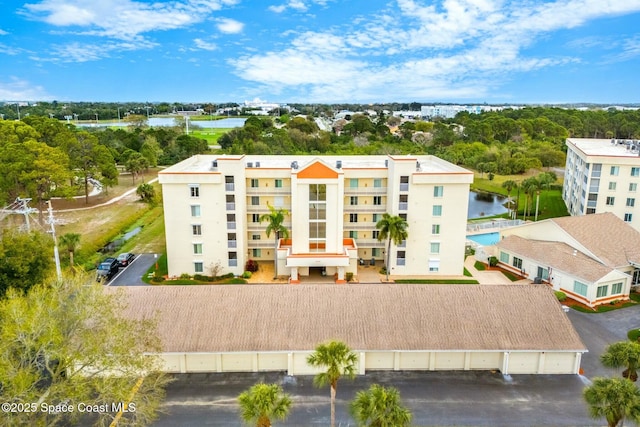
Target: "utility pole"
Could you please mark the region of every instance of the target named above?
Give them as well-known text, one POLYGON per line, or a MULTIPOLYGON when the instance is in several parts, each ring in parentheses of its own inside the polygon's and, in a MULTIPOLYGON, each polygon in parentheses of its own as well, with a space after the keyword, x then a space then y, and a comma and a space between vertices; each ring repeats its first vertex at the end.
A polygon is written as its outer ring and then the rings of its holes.
POLYGON ((53 210, 51 205, 51 201, 49 199, 48 204, 48 222, 50 225, 50 232, 54 241, 54 254, 56 269, 57 276, 58 280, 62 280, 62 278, 59 253, 57 239, 55 232, 55 220, 53 214, 53 210))

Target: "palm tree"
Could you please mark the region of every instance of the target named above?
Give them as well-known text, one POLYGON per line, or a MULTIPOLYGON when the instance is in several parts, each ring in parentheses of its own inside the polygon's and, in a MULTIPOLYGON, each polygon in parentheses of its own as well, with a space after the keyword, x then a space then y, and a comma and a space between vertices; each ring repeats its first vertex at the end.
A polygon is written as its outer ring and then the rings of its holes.
POLYGON ((511 192, 513 189, 518 187, 518 183, 516 181, 512 180, 508 180, 502 183, 502 187, 506 189, 508 194, 507 194, 509 202, 509 218, 513 217, 512 216, 512 209, 511 211, 512 202, 510 196, 511 192))
POLYGON ((604 366, 612 368, 625 368, 622 374, 623 377, 634 382, 638 379, 638 375, 637 371, 640 367, 640 343, 631 341, 622 341, 610 345, 606 348, 600 359, 604 366))
POLYGON ((319 387, 330 385, 331 409, 331 427, 335 427, 335 400, 337 388, 337 382, 343 375, 351 379, 355 378, 357 357, 345 343, 338 341, 329 341, 329 342, 318 345, 315 351, 307 357, 307 362, 310 366, 327 368, 326 370, 318 374, 314 377, 314 384, 319 387))
POLYGON ((407 229, 408 225, 405 220, 398 216, 392 216, 388 213, 384 213, 382 219, 376 223, 376 227, 379 231, 378 238, 379 241, 387 240, 387 245, 385 265, 386 275, 386 280, 389 281, 389 271, 391 242, 393 241, 396 246, 408 238, 408 233, 407 229))
POLYGON ((401 404, 399 391, 392 387, 386 388, 377 384, 373 384, 367 391, 361 391, 356 394, 356 398, 350 403, 350 410, 352 415, 359 425, 373 427, 406 427, 410 425, 412 417, 411 412, 401 404))
POLYGON ((260 383, 253 386, 239 395, 238 400, 241 410, 241 416, 242 420, 248 423, 255 423, 256 427, 271 427, 271 418, 282 420, 286 419, 289 413, 292 401, 289 395, 285 394, 280 386, 276 384, 268 384, 260 383))
POLYGON ((605 417, 609 427, 615 427, 623 424, 624 420, 628 417, 637 422, 640 421, 640 390, 630 381, 626 379, 614 378, 594 378, 591 386, 585 388, 583 395, 585 400, 589 406, 590 415, 594 418, 605 417))
MULTIPOLYGON (((533 199, 529 204, 529 197, 533 198, 533 194, 537 192, 539 198, 539 191, 540 185, 535 177, 531 177, 524 180, 521 185, 525 192, 525 212, 524 214, 525 220, 528 215, 528 211, 530 210, 532 203, 533 205, 533 199)), ((536 218, 537 216, 537 209, 536 211, 536 218)))
POLYGON ((268 224, 265 230, 268 238, 273 231, 275 239, 274 248, 274 279, 277 279, 278 275, 277 265, 278 261, 277 252, 279 237, 288 238, 289 234, 287 229, 283 225, 285 217, 290 213, 285 209, 277 209, 269 204, 267 205, 271 213, 261 215, 259 219, 261 223, 265 221, 269 223, 268 224))
POLYGON ((69 253, 70 261, 70 265, 72 269, 74 265, 74 254, 78 247, 80 242, 81 235, 77 233, 67 233, 59 237, 61 238, 59 240, 60 245, 66 248, 69 253))

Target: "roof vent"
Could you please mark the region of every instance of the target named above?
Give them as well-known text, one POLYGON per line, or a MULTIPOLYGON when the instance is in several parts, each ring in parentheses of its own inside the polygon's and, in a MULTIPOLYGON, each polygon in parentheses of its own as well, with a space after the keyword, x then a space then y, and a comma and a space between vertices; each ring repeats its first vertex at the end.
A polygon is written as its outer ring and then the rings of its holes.
POLYGON ((252 162, 248 162, 247 165, 248 168, 253 168, 253 164, 252 162))
POLYGON ((389 168, 388 167, 388 163, 389 163, 387 158, 386 160, 385 158, 385 167, 389 168))
POLYGON ((342 167, 342 160, 337 160, 336 163, 336 167, 337 169, 341 169, 342 167))
POLYGON ((212 163, 212 167, 214 170, 217 169, 218 165, 218 161, 217 160, 213 160, 212 163))
POLYGON ((258 169, 260 166, 260 162, 256 162, 255 165, 258 169))
POLYGON ((298 168, 298 163, 297 161, 293 161, 292 163, 291 161, 291 168, 297 170, 298 168))

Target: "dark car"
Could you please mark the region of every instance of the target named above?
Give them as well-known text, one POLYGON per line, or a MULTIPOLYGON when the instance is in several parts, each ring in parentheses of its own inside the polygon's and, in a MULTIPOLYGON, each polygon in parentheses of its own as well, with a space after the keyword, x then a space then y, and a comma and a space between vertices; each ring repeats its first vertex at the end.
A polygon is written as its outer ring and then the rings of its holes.
POLYGON ((105 281, 109 280, 118 273, 119 269, 119 261, 115 258, 107 258, 100 263, 97 269, 96 281, 100 282, 104 280, 105 281))
POLYGON ((118 262, 121 267, 125 267, 129 265, 135 258, 135 254, 131 253, 121 253, 117 258, 118 262))

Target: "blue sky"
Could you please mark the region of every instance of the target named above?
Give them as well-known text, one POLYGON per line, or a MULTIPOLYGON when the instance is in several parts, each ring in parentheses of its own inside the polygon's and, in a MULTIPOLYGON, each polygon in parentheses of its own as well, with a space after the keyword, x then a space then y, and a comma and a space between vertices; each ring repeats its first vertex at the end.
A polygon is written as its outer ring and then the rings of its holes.
POLYGON ((640 103, 640 0, 178 0, 174 1, 112 0, 0 0, 0 100, 236 102, 258 98, 272 102, 364 102, 553 103, 588 102, 611 104, 640 103))

